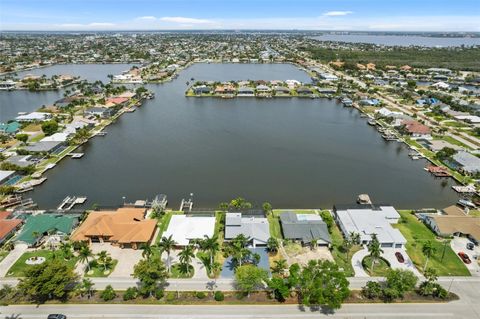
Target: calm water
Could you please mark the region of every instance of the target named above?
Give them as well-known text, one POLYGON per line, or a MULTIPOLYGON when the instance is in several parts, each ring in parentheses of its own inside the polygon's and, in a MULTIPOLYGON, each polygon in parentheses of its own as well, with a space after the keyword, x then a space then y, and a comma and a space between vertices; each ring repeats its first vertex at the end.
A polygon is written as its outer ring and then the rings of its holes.
POLYGON ((390 46, 409 46, 413 45, 417 46, 436 47, 446 47, 463 46, 461 45, 469 46, 480 45, 480 38, 470 38, 466 37, 456 38, 434 37, 415 36, 407 35, 409 36, 389 35, 371 35, 349 34, 327 34, 313 38, 323 41, 331 41, 353 43, 367 43, 390 46))
POLYGON ((185 98, 186 82, 193 78, 199 80, 272 79, 310 81, 307 74, 290 65, 197 64, 181 72, 177 80, 161 85, 148 86, 156 93, 156 98, 148 101, 136 112, 124 115, 113 125, 107 128, 107 136, 94 138, 85 147, 85 156, 79 160, 66 159, 47 174, 48 181, 30 194, 42 207, 54 207, 67 195, 88 195, 88 205, 120 205, 124 195, 128 201, 151 198, 158 193, 167 193, 171 208, 177 208, 181 199, 193 191, 196 207, 216 207, 218 203, 241 195, 257 204, 269 200, 276 207, 330 207, 336 203, 351 203, 359 193, 369 193, 374 201, 396 204, 400 207, 442 207, 458 200, 451 188, 451 182, 434 179, 422 169, 426 163, 409 159, 407 149, 397 142, 387 143, 355 110, 344 108, 338 103, 324 99, 280 99, 260 100, 245 98, 239 99, 185 98))
MULTIPOLYGON (((14 118, 18 115, 18 112, 29 112, 34 111, 43 105, 51 105, 57 100, 63 97, 64 90, 35 92, 31 92, 26 90, 20 91, 0 91, 0 122, 5 122, 14 118)), ((118 74, 130 68, 131 64, 87 64, 79 65, 67 64, 65 65, 58 65, 26 71, 17 72, 18 77, 22 78, 28 74, 38 75, 40 76, 44 74, 49 77, 56 74, 69 74, 78 76, 89 81, 94 81, 99 80, 105 83, 109 82, 108 74, 118 74)), ((74 87, 68 87, 66 89, 71 89, 74 87)))

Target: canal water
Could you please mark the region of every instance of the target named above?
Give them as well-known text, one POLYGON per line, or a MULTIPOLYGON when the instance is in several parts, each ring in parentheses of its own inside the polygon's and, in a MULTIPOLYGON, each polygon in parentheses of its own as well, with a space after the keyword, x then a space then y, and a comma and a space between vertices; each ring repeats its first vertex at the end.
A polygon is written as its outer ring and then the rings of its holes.
POLYGON ((177 209, 181 199, 194 192, 195 207, 211 208, 234 197, 241 196, 257 204, 268 201, 275 207, 298 208, 319 207, 330 208, 334 205, 354 202, 358 194, 367 192, 376 203, 389 203, 401 208, 442 207, 454 203, 458 198, 451 189, 452 181, 435 179, 422 169, 426 162, 409 160, 407 147, 397 142, 385 142, 374 128, 368 125, 356 110, 344 107, 335 101, 326 99, 268 99, 238 98, 234 99, 188 98, 184 95, 189 80, 232 80, 249 79, 280 80, 295 79, 306 82, 311 80, 306 73, 289 64, 196 64, 181 72, 174 81, 159 85, 147 85, 156 95, 155 99, 148 101, 134 113, 126 113, 107 129, 107 136, 93 138, 84 147, 85 156, 80 159, 66 159, 46 174, 49 180, 29 194, 42 208, 53 208, 67 195, 84 195, 88 197, 87 205, 115 206, 125 201, 150 198, 159 193, 167 193, 171 208, 177 209))
POLYGON ((424 36, 402 35, 376 35, 354 34, 326 34, 312 38, 322 41, 344 42, 351 43, 366 43, 389 46, 413 46, 436 47, 444 47, 471 46, 480 45, 480 38, 462 37, 434 37, 424 36))

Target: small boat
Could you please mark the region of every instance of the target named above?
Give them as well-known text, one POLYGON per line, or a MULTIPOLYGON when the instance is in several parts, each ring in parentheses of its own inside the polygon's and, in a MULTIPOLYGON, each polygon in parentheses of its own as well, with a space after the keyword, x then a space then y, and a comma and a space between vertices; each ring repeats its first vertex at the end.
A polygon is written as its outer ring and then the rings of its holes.
POLYGON ((476 208, 476 205, 472 202, 468 200, 464 199, 460 199, 458 202, 459 205, 466 207, 472 208, 476 208))
POLYGON ((374 126, 378 123, 373 119, 369 119, 367 122, 369 125, 374 126))

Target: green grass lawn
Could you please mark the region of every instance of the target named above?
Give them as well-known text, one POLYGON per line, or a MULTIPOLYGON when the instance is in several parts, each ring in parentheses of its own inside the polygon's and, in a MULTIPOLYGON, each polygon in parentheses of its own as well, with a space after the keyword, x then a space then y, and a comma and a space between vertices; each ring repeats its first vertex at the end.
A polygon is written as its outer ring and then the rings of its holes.
POLYGON ((450 127, 455 127, 459 128, 468 127, 468 125, 464 124, 464 123, 452 120, 453 121, 447 121, 442 123, 442 125, 444 125, 450 127))
POLYGON ((275 213, 270 213, 267 217, 269 224, 270 235, 275 238, 282 239, 283 237, 282 235, 280 221, 278 215, 273 214, 275 213))
POLYGON ((428 266, 436 269, 439 276, 447 276, 451 275, 462 276, 470 276, 470 272, 468 270, 452 249, 448 243, 444 245, 443 241, 437 240, 436 235, 412 214, 408 211, 403 210, 399 212, 404 222, 400 222, 393 226, 401 231, 401 232, 407 240, 406 249, 408 254, 417 268, 422 271, 425 263, 426 258, 422 252, 423 243, 430 240, 433 244, 437 252, 430 258, 428 266), (443 260, 441 258, 445 248, 445 252, 443 260))
POLYGON ((450 136, 442 136, 441 139, 451 144, 459 146, 467 149, 471 149, 472 148, 466 145, 454 138, 450 136))
MULTIPOLYGON (((48 260, 53 258, 55 252, 50 250, 39 250, 32 252, 27 252, 22 255, 9 270, 6 277, 21 277, 25 274, 23 273, 29 268, 33 266, 25 263, 28 258, 36 256, 37 257, 44 257, 48 260)), ((76 256, 67 261, 64 260, 60 252, 57 251, 57 257, 68 265, 73 268, 75 265, 78 259, 76 256)))
POLYGON ((86 277, 107 277, 112 273, 116 266, 118 262, 118 260, 114 259, 112 261, 112 265, 106 269, 109 271, 106 274, 105 271, 104 266, 99 264, 95 265, 90 268, 91 271, 89 272, 86 271, 84 275, 86 277))
POLYGON ((1 261, 10 253, 7 251, 1 250, 0 253, 0 261, 1 261))
POLYGON ((171 273, 170 278, 192 278, 194 274, 194 269, 192 265, 189 266, 190 270, 190 274, 182 273, 181 269, 180 264, 174 264, 171 269, 171 273))
POLYGON ((334 259, 339 268, 343 268, 344 271, 347 277, 354 276, 354 272, 351 261, 351 258, 353 254, 361 249, 360 245, 352 247, 348 255, 348 259, 346 253, 342 251, 341 247, 344 240, 343 236, 339 228, 335 223, 331 230, 332 247, 331 252, 334 259))
POLYGON ((371 267, 372 261, 371 257, 367 256, 362 261, 362 265, 365 271, 371 276, 385 277, 390 269, 391 269, 388 263, 385 259, 381 258, 377 259, 377 260, 373 268, 373 272, 371 271, 371 267))

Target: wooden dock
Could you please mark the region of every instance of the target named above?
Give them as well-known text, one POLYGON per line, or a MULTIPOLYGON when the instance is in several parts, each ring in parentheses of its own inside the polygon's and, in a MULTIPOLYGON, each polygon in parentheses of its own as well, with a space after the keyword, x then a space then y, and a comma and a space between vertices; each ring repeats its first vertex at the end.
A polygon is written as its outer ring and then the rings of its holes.
POLYGON ((57 208, 57 210, 71 210, 75 205, 79 204, 83 204, 87 199, 87 197, 81 197, 71 196, 67 196, 60 204, 57 208))

